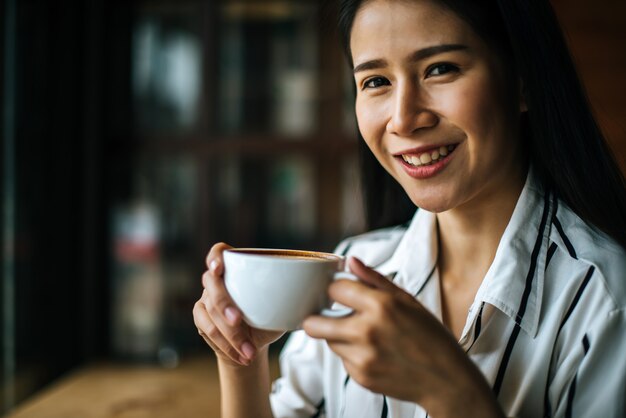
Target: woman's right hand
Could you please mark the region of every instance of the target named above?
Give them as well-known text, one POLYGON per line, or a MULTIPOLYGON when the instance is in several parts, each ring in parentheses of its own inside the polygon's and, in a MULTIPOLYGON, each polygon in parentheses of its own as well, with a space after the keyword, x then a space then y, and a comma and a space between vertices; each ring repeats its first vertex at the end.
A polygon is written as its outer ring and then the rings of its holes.
POLYGON ((244 322, 242 314, 230 297, 225 286, 223 276, 224 270, 223 251, 232 247, 222 242, 213 246, 206 258, 207 271, 202 275, 202 283, 204 288, 201 298, 195 303, 193 311, 194 321, 199 333, 205 341, 215 352, 218 358, 228 364, 245 366, 250 364, 255 357, 259 350, 263 350, 271 343, 277 340, 284 333, 279 331, 269 331, 253 328, 244 322))

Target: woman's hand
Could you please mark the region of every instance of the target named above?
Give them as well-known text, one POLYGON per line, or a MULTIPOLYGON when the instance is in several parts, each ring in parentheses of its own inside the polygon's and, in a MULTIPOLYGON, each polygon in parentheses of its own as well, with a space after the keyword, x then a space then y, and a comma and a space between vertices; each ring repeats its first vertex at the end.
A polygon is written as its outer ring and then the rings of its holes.
POLYGON ((266 348, 270 343, 275 341, 281 336, 282 332, 258 330, 247 325, 243 320, 243 316, 230 297, 225 287, 223 278, 224 266, 222 252, 231 247, 223 243, 219 243, 212 247, 206 259, 208 270, 201 276, 204 289, 201 298, 195 303, 193 311, 194 321, 199 333, 206 342, 215 352, 218 358, 227 364, 239 366, 249 365, 255 357, 259 350, 266 348))
POLYGON ((311 316, 305 320, 303 327, 307 334, 314 338, 326 339, 330 348, 343 360, 344 366, 352 379, 372 391, 419 404, 430 412, 431 416, 472 416, 471 409, 475 405, 476 416, 499 416, 497 404, 481 373, 466 355, 452 335, 439 321, 408 293, 396 286, 384 277, 355 258, 350 258, 349 263, 350 270, 362 281, 339 280, 331 285, 329 292, 331 299, 354 309, 354 314, 344 318, 327 318, 320 316, 311 316))

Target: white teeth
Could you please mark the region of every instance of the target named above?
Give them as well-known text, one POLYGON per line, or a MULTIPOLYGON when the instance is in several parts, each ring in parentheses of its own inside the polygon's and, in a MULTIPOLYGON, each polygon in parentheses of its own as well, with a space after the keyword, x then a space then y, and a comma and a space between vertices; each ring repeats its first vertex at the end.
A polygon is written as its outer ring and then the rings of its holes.
POLYGON ((435 150, 429 153, 424 153, 418 156, 416 155, 408 155, 406 154, 402 155, 403 160, 409 164, 416 166, 429 165, 433 163, 450 154, 454 149, 456 145, 451 145, 447 146, 442 146, 435 150))

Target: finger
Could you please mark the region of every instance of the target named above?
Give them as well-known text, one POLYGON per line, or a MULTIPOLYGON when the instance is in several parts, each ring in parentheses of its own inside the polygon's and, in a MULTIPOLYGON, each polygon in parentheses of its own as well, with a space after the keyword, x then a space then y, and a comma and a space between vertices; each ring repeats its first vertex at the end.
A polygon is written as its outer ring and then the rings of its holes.
POLYGON ((200 300, 194 306, 193 312, 194 322, 201 336, 205 341, 217 354, 221 354, 226 356, 231 360, 240 364, 244 365, 248 363, 247 358, 241 355, 238 350, 233 347, 221 333, 218 328, 211 320, 207 312, 206 307, 200 300))
MULTIPOLYGON (((210 271, 204 273, 203 282, 205 285, 205 293, 207 301, 205 304, 209 316, 212 322, 216 325, 223 336, 241 355, 249 359, 253 359, 256 353, 256 348, 250 338, 250 331, 248 326, 243 321, 243 315, 232 300, 229 295, 222 277, 210 271)), ((217 244, 211 252, 218 252, 222 249, 229 248, 224 244, 217 244)))
POLYGON ((367 266, 359 259, 355 257, 349 257, 348 264, 350 270, 354 275, 358 276, 360 280, 376 288, 393 290, 398 289, 390 280, 373 269, 367 266))
POLYGON ((213 323, 230 346, 234 347, 241 356, 249 361, 253 360, 256 355, 257 351, 256 347, 251 337, 251 331, 249 327, 246 323, 242 322, 237 326, 231 326, 225 322, 223 316, 219 315, 215 315, 215 311, 209 308, 207 311, 210 318, 213 323))
POLYGON ((243 321, 243 316, 229 296, 222 279, 209 274, 208 282, 208 286, 204 294, 205 304, 207 312, 211 320, 217 327, 228 343, 237 349, 240 354, 249 359, 253 359, 256 353, 256 348, 250 337, 250 329, 247 324, 243 321))
POLYGON ((218 357, 224 357, 231 361, 244 366, 248 359, 242 358, 236 350, 232 349, 232 353, 226 354, 224 349, 220 348, 220 345, 227 346, 222 344, 222 342, 217 343, 218 339, 216 337, 216 342, 212 341, 205 333, 202 329, 198 329, 198 333, 205 342, 214 352, 218 357), (235 357, 235 359, 232 358, 235 357))
POLYGON ((328 341, 328 347, 344 361, 351 362, 357 348, 357 345, 344 341, 328 341))
POLYGON ((328 345, 331 350, 340 358, 346 367, 353 370, 358 369, 358 365, 364 363, 367 356, 371 351, 366 347, 361 345, 343 342, 329 342, 328 345))
POLYGON ((205 290, 209 284, 208 284, 210 279, 209 275, 214 273, 210 272, 212 271, 205 271, 202 276, 202 285, 205 290))
POLYGON ((211 308, 217 310, 224 318, 229 325, 236 326, 242 322, 243 315, 237 307, 235 303, 231 298, 227 290, 222 277, 218 277, 207 271, 203 275, 203 279, 202 280, 205 286, 203 293, 203 298, 208 298, 211 308))
POLYGON ((205 271, 202 276, 203 289, 203 297, 210 294, 212 302, 218 305, 217 308, 221 310, 231 325, 236 325, 241 321, 242 315, 234 302, 230 296, 226 288, 223 277, 215 275, 209 271, 205 271))
POLYGON ((223 251, 232 248, 232 247, 227 244, 223 243, 218 243, 213 245, 206 258, 205 262, 208 269, 212 272, 217 275, 223 275, 223 251))
POLYGON ((381 297, 385 297, 385 293, 389 293, 373 287, 365 283, 344 279, 338 279, 329 286, 328 293, 330 298, 334 301, 353 309, 357 312, 366 311, 373 308, 378 304, 381 297))
POLYGON ((354 340, 354 331, 355 327, 351 326, 349 318, 327 318, 320 315, 312 315, 304 320, 302 326, 306 334, 313 338, 319 339, 323 339, 334 342, 342 342, 346 343, 354 340))

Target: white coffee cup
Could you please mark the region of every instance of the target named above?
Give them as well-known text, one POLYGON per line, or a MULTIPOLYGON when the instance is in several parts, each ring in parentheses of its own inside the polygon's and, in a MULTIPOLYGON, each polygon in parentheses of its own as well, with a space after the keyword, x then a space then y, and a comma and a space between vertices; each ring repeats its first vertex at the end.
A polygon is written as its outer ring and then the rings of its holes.
POLYGON ((245 321, 254 328, 285 331, 298 329, 305 318, 312 314, 319 314, 330 317, 346 316, 352 312, 349 308, 329 309, 331 303, 327 293, 328 287, 334 280, 343 278, 357 280, 356 276, 344 271, 344 258, 335 254, 309 251, 274 249, 238 248, 224 251, 223 257, 225 265, 224 275, 226 288, 238 308, 242 311, 245 321))

